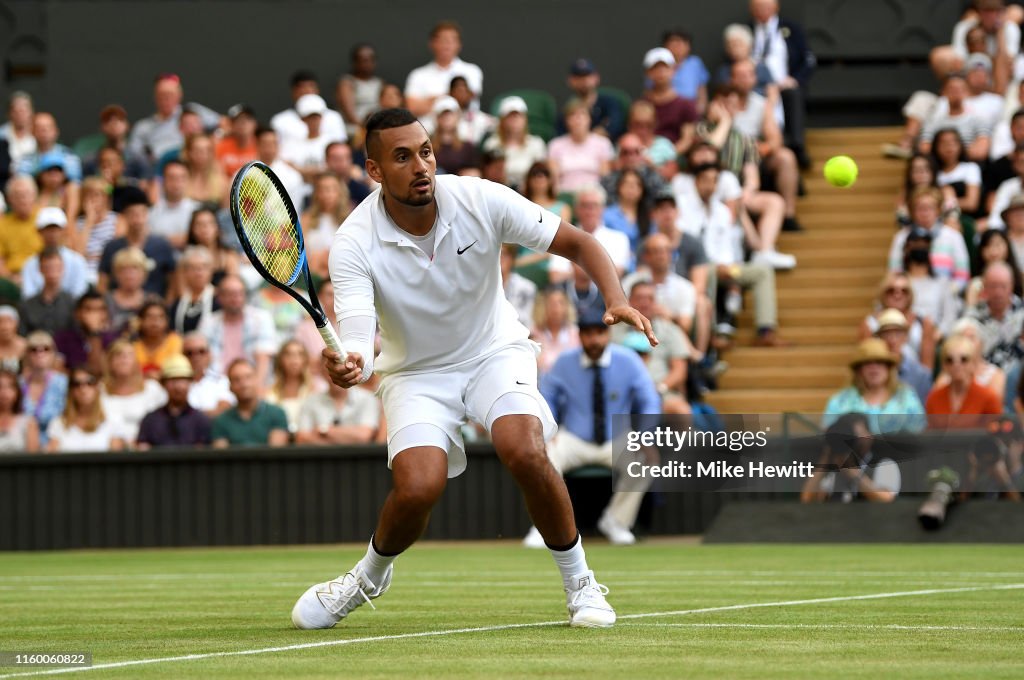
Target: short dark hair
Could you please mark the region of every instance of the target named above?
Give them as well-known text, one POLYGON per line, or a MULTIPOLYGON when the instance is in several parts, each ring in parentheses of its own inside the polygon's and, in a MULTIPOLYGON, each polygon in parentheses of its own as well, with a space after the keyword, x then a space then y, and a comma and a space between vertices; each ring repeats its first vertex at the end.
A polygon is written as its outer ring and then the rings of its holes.
POLYGON ((464 76, 459 75, 452 77, 449 83, 449 94, 457 82, 460 82, 468 87, 468 79, 464 76))
POLYGON ((166 176, 167 170, 168 168, 176 165, 183 167, 190 175, 190 170, 187 164, 178 158, 174 158, 168 160, 165 162, 161 171, 161 176, 166 176))
POLYGON ((258 126, 255 132, 255 137, 258 139, 264 135, 269 134, 277 134, 276 130, 271 127, 262 125, 258 126))
POLYGON ((380 132, 387 129, 402 127, 418 122, 418 118, 405 108, 392 108, 382 110, 370 115, 366 122, 366 149, 368 157, 375 160, 379 159, 379 142, 380 132))
POLYGON ((460 38, 462 33, 461 26, 456 21, 450 20, 443 20, 436 23, 431 30, 429 36, 432 39, 436 37, 441 31, 448 30, 454 30, 460 38))
POLYGON ((693 167, 692 171, 695 178, 701 175, 712 170, 717 171, 721 170, 717 163, 705 163, 693 167))
MULTIPOLYGON (((1018 108, 1013 114, 1010 120, 1011 124, 1024 117, 1024 108, 1018 108)), ((1024 81, 1021 82, 1024 83, 1024 81)))
POLYGON ((104 296, 94 287, 90 286, 77 300, 75 306, 75 311, 79 311, 84 308, 86 303, 94 300, 98 300, 106 304, 104 296))
POLYGON ((351 151, 351 145, 346 141, 331 141, 325 148, 324 153, 325 157, 329 155, 332 149, 338 146, 348 147, 351 151))
POLYGON ((52 259, 62 259, 61 250, 56 247, 47 247, 38 255, 38 262, 41 263, 45 260, 52 259))
POLYGON ((680 27, 673 27, 663 32, 661 42, 663 45, 671 39, 676 38, 683 40, 688 43, 692 44, 692 35, 687 31, 680 27))
POLYGON ((357 57, 359 52, 364 49, 369 49, 375 52, 377 52, 372 44, 366 42, 362 42, 354 45, 351 49, 349 53, 350 61, 354 61, 357 57))
POLYGON ((318 82, 317 76, 313 71, 306 69, 300 69, 293 73, 290 79, 290 86, 294 88, 296 86, 304 82, 318 82))

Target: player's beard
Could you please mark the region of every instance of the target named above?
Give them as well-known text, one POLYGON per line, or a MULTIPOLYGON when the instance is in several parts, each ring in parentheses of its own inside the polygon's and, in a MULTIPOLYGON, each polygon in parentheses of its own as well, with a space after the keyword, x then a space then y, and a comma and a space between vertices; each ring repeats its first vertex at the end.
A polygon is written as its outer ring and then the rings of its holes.
POLYGON ((404 205, 411 207, 422 207, 432 204, 434 200, 434 180, 430 177, 430 187, 429 191, 422 193, 416 192, 411 185, 408 191, 404 196, 394 196, 395 200, 404 205))

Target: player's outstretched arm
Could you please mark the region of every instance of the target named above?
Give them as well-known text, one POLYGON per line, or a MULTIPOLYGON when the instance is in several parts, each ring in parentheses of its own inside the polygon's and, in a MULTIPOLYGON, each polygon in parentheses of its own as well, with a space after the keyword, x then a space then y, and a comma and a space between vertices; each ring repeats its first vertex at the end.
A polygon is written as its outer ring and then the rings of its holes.
POLYGON ((607 253, 597 240, 582 230, 562 221, 547 251, 566 258, 582 267, 596 284, 606 304, 605 323, 611 325, 622 322, 628 324, 645 333, 652 346, 656 346, 658 341, 653 332, 650 321, 635 309, 629 306, 619 281, 615 267, 607 253))

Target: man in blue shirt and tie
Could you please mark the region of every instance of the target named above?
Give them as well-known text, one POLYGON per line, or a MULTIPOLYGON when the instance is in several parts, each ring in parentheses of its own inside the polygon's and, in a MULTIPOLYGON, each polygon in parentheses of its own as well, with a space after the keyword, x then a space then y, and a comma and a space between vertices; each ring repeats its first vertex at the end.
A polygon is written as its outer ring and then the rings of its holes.
MULTIPOLYGON (((603 309, 583 308, 578 321, 581 347, 563 352, 541 382, 540 388, 560 429, 548 446, 548 455, 554 467, 562 472, 593 464, 612 467, 612 416, 618 414, 657 414, 661 412, 660 396, 639 355, 633 350, 610 343, 610 330, 602 321, 603 309)), ((641 487, 614 493, 598 523, 598 528, 614 545, 628 545, 636 542, 631 530, 649 481, 641 487)), ((524 542, 528 547, 543 546, 543 541, 534 527, 524 542)))

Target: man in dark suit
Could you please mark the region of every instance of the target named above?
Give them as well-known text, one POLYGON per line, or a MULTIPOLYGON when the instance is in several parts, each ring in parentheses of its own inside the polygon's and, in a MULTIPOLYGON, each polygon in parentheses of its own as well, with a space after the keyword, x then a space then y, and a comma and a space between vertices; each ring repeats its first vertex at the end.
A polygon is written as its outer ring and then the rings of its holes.
POLYGON ((802 168, 808 168, 811 162, 806 152, 804 138, 806 89, 816 64, 816 58, 809 48, 802 26, 779 16, 779 5, 777 0, 750 0, 750 9, 755 40, 752 56, 757 63, 764 63, 780 89, 785 118, 785 131, 786 145, 794 151, 802 168))

